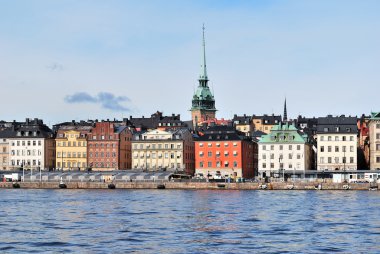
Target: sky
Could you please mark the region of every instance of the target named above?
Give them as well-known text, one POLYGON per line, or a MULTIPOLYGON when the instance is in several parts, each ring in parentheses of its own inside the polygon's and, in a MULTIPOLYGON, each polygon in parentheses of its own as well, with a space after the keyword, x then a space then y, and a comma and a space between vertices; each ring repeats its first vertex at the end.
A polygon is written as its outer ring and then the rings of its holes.
POLYGON ((220 0, 178 1, 146 0, 63 0, 59 1, 41 0, 0 0, 0 120, 13 121, 27 118, 41 118, 49 125, 64 121, 149 116, 158 110, 163 111, 164 115, 181 114, 181 120, 189 120, 192 95, 198 84, 201 57, 202 25, 205 24, 206 53, 209 84, 214 92, 218 118, 230 118, 235 114, 282 114, 285 96, 287 100, 288 117, 293 118, 300 114, 310 117, 331 115, 368 115, 372 111, 380 111, 380 1, 320 0, 309 1, 297 0, 228 1, 220 0))

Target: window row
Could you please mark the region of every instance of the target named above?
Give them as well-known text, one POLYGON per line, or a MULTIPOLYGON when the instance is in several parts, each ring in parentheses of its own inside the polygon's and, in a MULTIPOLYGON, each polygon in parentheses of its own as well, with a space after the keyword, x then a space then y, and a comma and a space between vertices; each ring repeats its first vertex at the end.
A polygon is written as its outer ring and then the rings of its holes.
POLYGON ((63 146, 64 147, 72 147, 70 146, 77 147, 75 146, 82 147, 80 146, 86 147, 87 144, 84 140, 83 142, 79 141, 78 142, 74 141, 70 142, 72 141, 66 141, 68 142, 63 141, 65 142, 57 142, 57 146, 59 147, 63 146))
POLYGON ((35 156, 39 155, 38 156, 42 155, 42 151, 41 150, 37 150, 33 149, 34 150, 11 150, 11 155, 14 156, 35 156))
POLYGON ((80 153, 82 152, 57 152, 57 158, 85 158, 87 157, 87 153, 86 152, 80 153))
MULTIPOLYGON (((278 165, 278 169, 296 169, 301 169, 301 163, 296 163, 296 167, 294 168, 294 167, 293 163, 283 164, 285 163, 281 163, 278 165)), ((270 169, 275 169, 275 163, 269 163, 271 164, 263 163, 262 164, 262 169, 266 169, 268 165, 269 167, 270 165, 270 169)))
MULTIPOLYGON (((220 151, 216 151, 214 156, 213 151, 208 151, 207 153, 207 157, 211 157, 215 156, 215 157, 219 158, 221 154, 220 151)), ((199 152, 199 157, 204 157, 204 152, 202 151, 199 152)), ((229 156, 229 152, 228 151, 224 151, 224 156, 227 157, 229 156)), ((233 151, 233 155, 234 157, 238 156, 238 152, 237 151, 233 151)))
MULTIPOLYGON (((223 163, 219 161, 215 162, 208 161, 207 163, 207 167, 218 167, 216 168, 222 167, 222 166, 227 168, 232 166, 233 167, 238 167, 238 162, 236 161, 235 160, 231 166, 229 162, 230 161, 226 161, 223 163)), ((204 161, 200 161, 199 163, 199 167, 202 168, 206 166, 204 165, 206 165, 204 161)))
MULTIPOLYGON (((297 150, 301 150, 301 145, 276 145, 276 148, 277 146, 279 150, 293 150, 294 147, 297 150)), ((270 150, 275 150, 275 145, 272 145, 268 146, 270 145, 266 146, 268 145, 263 145, 262 148, 262 150, 266 151, 268 147, 269 149, 270 150)))
POLYGON ((150 158, 151 157, 153 159, 159 158, 163 158, 168 159, 170 155, 170 159, 179 158, 181 158, 181 153, 177 153, 175 156, 175 153, 150 153, 152 154, 146 153, 148 154, 143 153, 137 154, 139 153, 134 153, 133 158, 136 159, 140 157, 141 158, 145 158, 146 155, 146 158, 150 158))
POLYGON ((137 150, 138 149, 142 149, 146 150, 151 149, 182 149, 182 145, 180 144, 146 144, 144 147, 144 144, 135 144, 134 143, 133 148, 137 150))
MULTIPOLYGON (((282 154, 279 154, 278 157, 273 154, 272 152, 268 157, 266 153, 262 154, 262 159, 264 159, 264 160, 268 158, 271 159, 275 159, 275 157, 277 157, 276 159, 284 159, 285 156, 282 154)), ((302 154, 291 154, 293 153, 289 154, 286 157, 289 159, 301 159, 303 157, 302 154)))
MULTIPOLYGON (((73 168, 80 167, 84 168, 86 167, 86 163, 84 162, 62 162, 63 169, 64 168, 68 168, 75 167, 73 168)), ((61 162, 57 162, 57 168, 61 168, 61 162)))
POLYGON ((334 138, 331 136, 327 136, 327 140, 326 140, 326 136, 320 136, 320 139, 318 140, 323 141, 354 141, 354 136, 334 136, 334 138), (342 139, 339 138, 341 137, 342 139))
MULTIPOLYGON (((335 147, 329 146, 327 146, 327 150, 325 149, 326 147, 324 146, 320 146, 320 152, 348 152, 348 147, 349 146, 342 146, 341 148, 338 146, 333 146, 335 147)), ((349 148, 350 148, 349 152, 355 152, 355 146, 350 146, 349 148)))
POLYGON ((39 160, 11 160, 11 165, 14 166, 39 166, 41 165, 41 161, 39 160))
POLYGON ((41 146, 42 144, 42 143, 39 139, 38 141, 34 140, 30 140, 26 141, 13 141, 11 142, 11 146, 41 146))
MULTIPOLYGON (((335 164, 342 163, 348 163, 347 158, 348 157, 320 157, 319 162, 320 164, 324 164, 326 163, 330 164, 335 163, 335 164)), ((349 163, 355 163, 354 157, 349 157, 349 163)))
MULTIPOLYGON (((213 143, 207 143, 208 148, 209 147, 213 147, 213 143)), ((229 143, 225 142, 227 143, 224 143, 224 147, 229 147, 229 143)), ((216 148, 217 147, 219 147, 222 145, 219 143, 215 143, 216 148)), ((204 143, 199 143, 199 147, 204 147, 204 143)), ((237 143, 233 143, 233 146, 236 147, 237 145, 237 143)))
POLYGON ((116 157, 116 152, 111 152, 113 153, 107 152, 90 152, 89 154, 90 158, 95 157, 102 157, 100 158, 107 157, 116 157))

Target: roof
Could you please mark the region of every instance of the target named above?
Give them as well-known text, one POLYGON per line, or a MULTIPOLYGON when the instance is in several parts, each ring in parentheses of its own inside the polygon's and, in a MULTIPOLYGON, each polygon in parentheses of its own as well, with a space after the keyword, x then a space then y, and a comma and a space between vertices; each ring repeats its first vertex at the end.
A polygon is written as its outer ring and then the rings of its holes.
POLYGON ((204 131, 203 135, 198 138, 198 141, 225 141, 238 140, 238 141, 251 139, 248 137, 243 133, 238 131, 232 127, 228 126, 212 126, 214 127, 210 127, 204 131))
POLYGON ((371 118, 370 119, 376 120, 380 120, 380 112, 371 112, 371 118))
POLYGON ((265 114, 261 116, 252 115, 252 120, 254 119, 258 119, 262 120, 262 124, 267 125, 272 125, 277 124, 282 121, 282 119, 281 115, 273 115, 275 114, 269 115, 265 114))
POLYGON ((298 130, 294 125, 286 123, 284 124, 280 123, 280 124, 273 126, 269 134, 262 136, 259 142, 260 143, 306 143, 307 139, 307 136, 301 135, 298 131, 298 130))
POLYGON ((2 131, 0 131, 0 137, 3 138, 48 138, 53 137, 53 133, 51 129, 47 126, 45 124, 44 125, 42 120, 36 118, 32 119, 27 118, 25 122, 15 123, 13 123, 11 127, 6 128, 2 131))
POLYGON ((250 124, 252 119, 252 117, 250 116, 245 115, 241 116, 239 116, 235 114, 232 120, 234 124, 250 124))
POLYGON ((350 117, 352 116, 347 117, 343 115, 335 117, 329 115, 326 117, 319 117, 318 120, 317 133, 321 134, 322 133, 356 133, 358 132, 357 123, 357 118, 355 117, 350 117))

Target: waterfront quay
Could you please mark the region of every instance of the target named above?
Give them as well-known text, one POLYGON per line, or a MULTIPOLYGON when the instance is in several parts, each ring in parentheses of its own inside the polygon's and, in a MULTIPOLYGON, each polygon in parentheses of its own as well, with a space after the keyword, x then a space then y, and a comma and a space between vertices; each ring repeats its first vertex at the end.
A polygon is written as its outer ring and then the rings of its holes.
POLYGON ((191 189, 195 190, 199 189, 222 190, 378 190, 378 183, 344 183, 335 183, 328 179, 320 179, 312 181, 304 179, 291 180, 285 181, 279 180, 266 183, 263 181, 251 181, 243 182, 229 181, 226 179, 215 181, 203 179, 186 179, 182 178, 184 175, 175 174, 174 172, 162 171, 151 172, 143 171, 129 171, 94 172, 72 171, 65 172, 59 171, 23 172, 14 173, 16 178, 10 181, 4 177, 4 173, 0 174, 3 176, 3 180, 0 184, 0 188, 14 188, 35 189, 56 189, 60 188, 60 184, 64 183, 67 189, 108 189, 112 184, 112 188, 121 189, 191 189))

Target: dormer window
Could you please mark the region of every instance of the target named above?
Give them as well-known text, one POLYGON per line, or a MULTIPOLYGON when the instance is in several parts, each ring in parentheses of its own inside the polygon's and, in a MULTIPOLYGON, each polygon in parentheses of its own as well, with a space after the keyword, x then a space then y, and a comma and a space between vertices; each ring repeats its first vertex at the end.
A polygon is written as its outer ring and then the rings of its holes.
POLYGON ((335 127, 335 131, 338 132, 339 132, 340 128, 339 127, 335 127))
POLYGON ((326 127, 322 130, 324 130, 324 132, 328 132, 330 130, 326 127))

